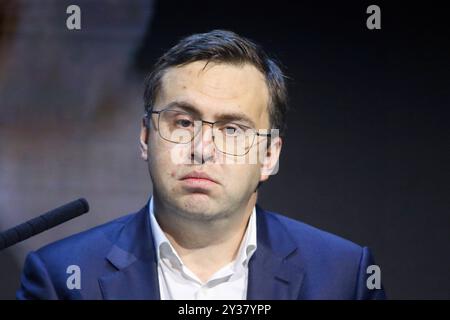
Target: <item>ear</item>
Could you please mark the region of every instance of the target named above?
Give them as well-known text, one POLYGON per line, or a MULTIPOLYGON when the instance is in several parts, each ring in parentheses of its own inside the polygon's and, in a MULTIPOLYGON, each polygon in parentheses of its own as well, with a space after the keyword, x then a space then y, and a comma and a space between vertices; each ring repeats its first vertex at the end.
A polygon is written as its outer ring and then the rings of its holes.
POLYGON ((270 147, 268 146, 267 150, 262 162, 261 167, 261 171, 260 182, 264 182, 268 179, 270 175, 274 175, 278 172, 279 164, 279 159, 281 151, 282 145, 282 137, 277 136, 271 139, 270 147))
POLYGON ((141 157, 144 161, 148 161, 148 145, 149 129, 147 126, 146 120, 145 117, 144 117, 141 122, 140 141, 140 147, 141 157))

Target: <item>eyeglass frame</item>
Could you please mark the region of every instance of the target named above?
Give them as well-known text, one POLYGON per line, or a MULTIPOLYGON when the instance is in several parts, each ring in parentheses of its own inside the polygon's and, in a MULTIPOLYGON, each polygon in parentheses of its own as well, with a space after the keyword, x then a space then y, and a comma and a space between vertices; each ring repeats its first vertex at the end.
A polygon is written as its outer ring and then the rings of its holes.
MULTIPOLYGON (((238 155, 230 153, 225 152, 221 150, 217 146, 215 141, 214 130, 214 125, 219 122, 223 122, 223 120, 220 120, 213 122, 200 119, 195 120, 196 121, 201 121, 203 127, 204 123, 211 125, 212 131, 212 140, 218 151, 224 154, 235 156, 245 156, 250 150, 253 146, 255 142, 255 137, 258 136, 268 137, 267 141, 267 145, 270 146, 270 141, 272 134, 270 133, 259 133, 257 129, 244 125, 239 125, 253 130, 254 130, 254 137, 251 144, 248 148, 244 154, 240 154, 238 155)), ((157 127, 159 135, 163 140, 176 144, 186 144, 192 142, 197 134, 194 133, 190 141, 184 143, 178 142, 173 141, 163 137, 161 134, 159 120, 160 122, 160 114, 165 111, 176 111, 187 114, 192 115, 188 112, 184 111, 180 111, 173 109, 172 110, 170 106, 161 110, 154 110, 150 107, 144 115, 145 123, 146 127, 149 127, 150 114, 157 114, 158 116, 157 127)))

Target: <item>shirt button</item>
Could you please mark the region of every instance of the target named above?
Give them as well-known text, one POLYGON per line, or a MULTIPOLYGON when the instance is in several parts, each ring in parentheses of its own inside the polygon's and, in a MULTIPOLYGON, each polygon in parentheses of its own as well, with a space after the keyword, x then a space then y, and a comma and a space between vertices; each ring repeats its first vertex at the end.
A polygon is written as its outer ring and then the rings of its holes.
POLYGON ((207 299, 208 293, 208 292, 207 288, 203 287, 201 287, 198 292, 198 299, 207 299))

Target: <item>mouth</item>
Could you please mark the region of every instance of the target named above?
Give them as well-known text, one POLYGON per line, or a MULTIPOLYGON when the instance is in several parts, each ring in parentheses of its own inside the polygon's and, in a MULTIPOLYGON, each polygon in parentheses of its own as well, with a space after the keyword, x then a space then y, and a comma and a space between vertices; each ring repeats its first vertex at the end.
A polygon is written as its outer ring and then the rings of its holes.
POLYGON ((216 184, 218 184, 218 182, 207 174, 203 172, 191 172, 180 179, 185 186, 192 188, 206 189, 211 187, 216 184))

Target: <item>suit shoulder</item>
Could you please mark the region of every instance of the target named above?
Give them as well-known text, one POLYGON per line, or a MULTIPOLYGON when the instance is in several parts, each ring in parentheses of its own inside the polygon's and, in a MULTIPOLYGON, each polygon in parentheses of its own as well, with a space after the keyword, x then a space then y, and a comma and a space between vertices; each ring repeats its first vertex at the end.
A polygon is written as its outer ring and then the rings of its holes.
POLYGON ((291 251, 289 258, 291 262, 304 272, 304 278, 302 286, 303 293, 302 298, 307 299, 353 299, 364 296, 366 281, 366 269, 368 265, 373 263, 368 249, 341 237, 304 223, 273 212, 266 212, 267 231, 272 233, 269 237, 272 241, 272 248, 281 247, 281 242, 295 245, 295 250, 291 251))
POLYGON ((292 240, 303 248, 308 247, 312 248, 315 250, 319 249, 323 252, 328 250, 346 252, 360 255, 362 251, 362 246, 344 238, 326 231, 320 229, 300 221, 288 217, 275 212, 266 212, 270 218, 270 219, 278 221, 286 231, 292 240))
POLYGON ((53 258, 60 260, 67 255, 74 256, 87 256, 91 254, 94 255, 103 249, 107 250, 114 241, 122 229, 137 213, 133 213, 118 218, 100 225, 51 243, 37 250, 36 253, 44 260, 53 260, 53 258))

